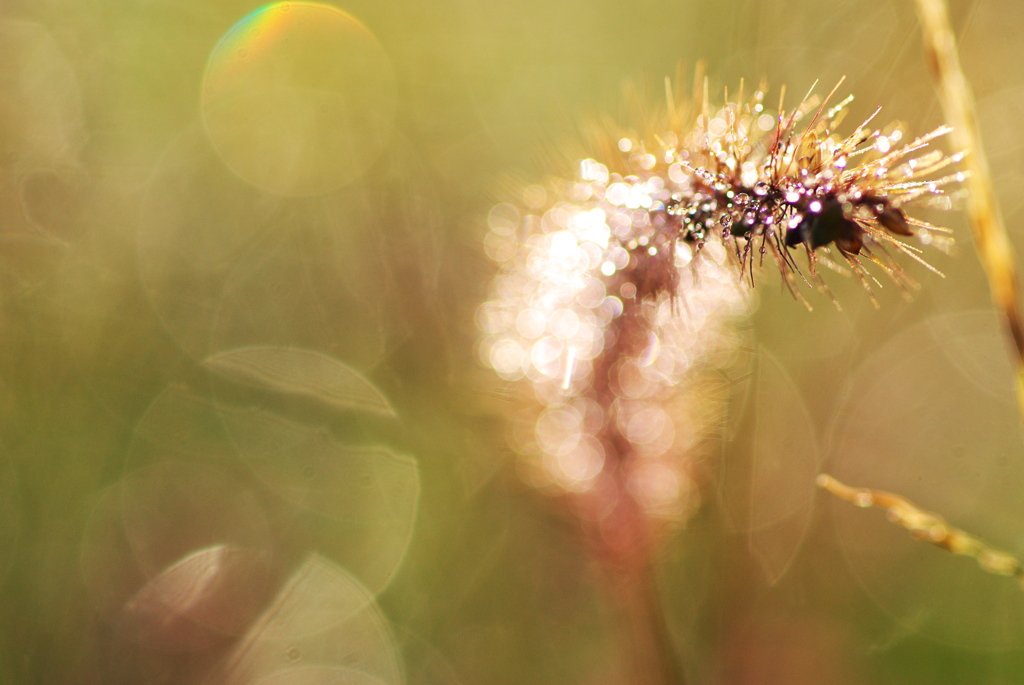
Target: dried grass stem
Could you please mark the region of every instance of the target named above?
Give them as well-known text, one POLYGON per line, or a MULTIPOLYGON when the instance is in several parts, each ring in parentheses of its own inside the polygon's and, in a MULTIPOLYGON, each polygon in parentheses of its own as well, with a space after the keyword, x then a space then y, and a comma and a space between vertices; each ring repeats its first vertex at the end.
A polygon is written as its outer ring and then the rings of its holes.
POLYGON ((951 134, 954 145, 968 153, 964 162, 967 173, 966 186, 969 193, 968 214, 979 256, 986 271, 993 300, 1003 317, 1016 352, 1018 405, 1024 419, 1024 327, 1018 303, 1018 282, 1014 251, 1005 228, 992 186, 990 173, 978 129, 973 97, 960 64, 955 37, 950 24, 945 0, 915 0, 921 22, 927 58, 938 86, 945 117, 954 128, 951 134))

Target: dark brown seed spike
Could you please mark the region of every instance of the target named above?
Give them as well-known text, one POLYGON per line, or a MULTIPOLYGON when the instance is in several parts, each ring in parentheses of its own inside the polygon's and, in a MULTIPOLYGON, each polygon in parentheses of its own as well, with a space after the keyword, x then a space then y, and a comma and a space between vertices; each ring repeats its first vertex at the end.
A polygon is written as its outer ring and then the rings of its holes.
POLYGON ((837 237, 835 241, 836 245, 843 253, 858 255, 863 247, 863 240, 860 234, 853 233, 848 235, 837 237))
POLYGON ((902 210, 885 203, 880 211, 876 210, 876 217, 879 223, 891 233, 902 236, 910 236, 914 235, 902 210))

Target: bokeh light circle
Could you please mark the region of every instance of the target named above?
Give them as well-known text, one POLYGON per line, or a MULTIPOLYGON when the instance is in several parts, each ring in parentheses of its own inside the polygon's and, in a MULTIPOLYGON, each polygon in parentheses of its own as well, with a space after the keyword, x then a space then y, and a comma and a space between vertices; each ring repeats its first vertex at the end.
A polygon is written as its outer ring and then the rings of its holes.
POLYGON ((220 682, 229 685, 304 683, 312 684, 347 683, 353 685, 397 685, 404 682, 398 647, 389 623, 369 590, 343 568, 316 553, 309 555, 285 582, 259 619, 239 642, 227 661, 220 682), (340 674, 346 677, 339 679, 330 676, 340 674))
POLYGON ((360 176, 389 143, 396 110, 395 77, 388 56, 371 32, 353 17, 330 5, 306 2, 279 2, 255 11, 237 23, 224 35, 209 57, 202 90, 202 115, 209 139, 226 164, 243 179, 265 190, 283 195, 314 195, 332 191, 360 176))
POLYGON ((236 523, 221 515, 217 521, 206 521, 202 515, 241 491, 224 492, 225 473, 182 464, 165 463, 131 475, 96 495, 82 536, 79 560, 81 579, 99 617, 127 640, 161 652, 203 652, 223 646, 225 640, 245 633, 268 597, 270 568, 266 546, 244 548, 231 542, 231 538, 243 538, 252 531, 240 531, 236 523), (203 542, 222 534, 228 542, 209 544, 203 542), (152 495, 149 511, 138 501, 152 495), (186 497, 175 497, 175 488, 186 489, 186 497))
POLYGON ((207 144, 198 125, 191 125, 169 144, 155 166, 146 188, 137 235, 137 249, 139 273, 152 310, 170 336, 188 356, 201 359, 208 355, 211 333, 225 285, 238 263, 248 258, 250 246, 264 235, 288 233, 307 216, 289 221, 287 216, 297 213, 289 201, 261 191, 242 181, 228 171, 207 144))

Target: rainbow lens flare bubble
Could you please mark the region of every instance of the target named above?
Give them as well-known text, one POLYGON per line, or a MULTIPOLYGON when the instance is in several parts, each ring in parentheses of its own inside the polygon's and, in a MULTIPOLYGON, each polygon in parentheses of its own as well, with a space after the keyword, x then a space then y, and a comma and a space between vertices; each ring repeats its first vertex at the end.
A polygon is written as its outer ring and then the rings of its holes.
POLYGON ((319 195, 336 189, 362 175, 387 145, 391 135, 396 109, 395 77, 388 56, 371 32, 352 16, 330 5, 307 2, 279 2, 255 11, 234 25, 221 39, 209 57, 202 89, 202 117, 210 142, 230 169, 244 180, 268 192, 286 196, 319 195))

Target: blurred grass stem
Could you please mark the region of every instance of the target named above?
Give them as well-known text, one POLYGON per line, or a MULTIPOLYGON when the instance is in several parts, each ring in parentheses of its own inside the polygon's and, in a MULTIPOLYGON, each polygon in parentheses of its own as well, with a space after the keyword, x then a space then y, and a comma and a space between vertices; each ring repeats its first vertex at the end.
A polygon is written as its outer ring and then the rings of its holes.
POLYGON ((630 682, 636 685, 684 685, 685 678, 672 641, 650 564, 641 564, 630 568, 613 570, 611 581, 612 600, 617 611, 617 618, 622 630, 629 632, 627 642, 631 650, 632 676, 630 682))
POLYGON ((1018 303, 1018 281, 1014 252, 1003 222, 992 186, 990 173, 978 129, 973 97, 961 67, 955 37, 950 24, 945 0, 915 0, 922 25, 924 43, 929 65, 938 84, 941 102, 948 123, 953 126, 952 139, 955 146, 968 153, 964 163, 968 176, 965 182, 968 190, 968 214, 977 250, 987 275, 993 299, 1003 317, 1016 351, 1017 393, 1019 410, 1024 420, 1024 327, 1018 303))

